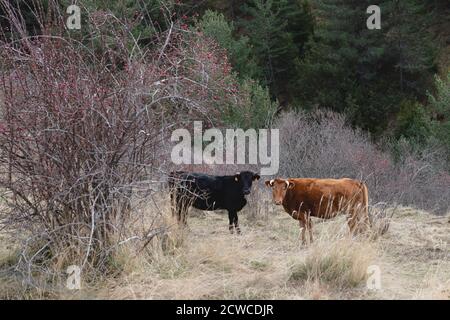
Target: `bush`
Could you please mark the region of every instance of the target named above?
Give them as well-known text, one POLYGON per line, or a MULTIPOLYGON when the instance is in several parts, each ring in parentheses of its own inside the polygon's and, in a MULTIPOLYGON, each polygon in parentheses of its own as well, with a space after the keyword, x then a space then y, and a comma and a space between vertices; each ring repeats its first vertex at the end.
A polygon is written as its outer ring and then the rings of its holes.
POLYGON ((279 174, 286 177, 338 178, 347 177, 363 180, 367 183, 369 190, 369 200, 373 203, 383 202, 391 204, 397 203, 415 206, 422 209, 445 214, 449 208, 450 188, 450 176, 439 162, 442 157, 439 147, 429 145, 428 149, 419 152, 410 146, 409 142, 398 142, 396 147, 398 158, 394 159, 390 153, 383 151, 371 142, 369 136, 360 130, 351 128, 347 124, 344 116, 328 111, 316 111, 309 113, 297 113, 291 112, 283 114, 273 126, 280 129, 280 152, 281 156, 279 174))
POLYGON ((269 128, 273 120, 275 114, 278 108, 278 103, 271 100, 269 90, 265 87, 263 87, 253 80, 244 80, 243 84, 240 87, 240 92, 241 100, 239 105, 232 105, 227 113, 224 114, 224 121, 234 127, 247 129, 248 128, 253 128, 257 129, 262 128, 269 128))
POLYGON ((429 95, 430 102, 436 112, 440 113, 442 117, 450 118, 450 72, 448 72, 446 80, 442 79, 438 76, 435 77, 436 91, 436 97, 430 94, 429 95))
POLYGON ((419 149, 425 146, 430 136, 431 132, 430 122, 429 118, 422 105, 417 102, 403 101, 400 106, 400 110, 397 116, 397 120, 396 137, 399 138, 403 137, 409 140, 414 144, 416 144, 419 149))
MULTIPOLYGON (((195 32, 191 32, 173 24, 173 28, 161 33, 159 39, 149 49, 140 50, 126 23, 103 11, 87 12, 90 34, 81 42, 72 38, 64 28, 63 18, 53 2, 49 3, 51 14, 43 15, 49 19, 41 21, 42 35, 31 39, 13 7, 6 1, 1 1, 7 15, 14 39, 0 41, 0 95, 2 99, 2 111, 0 119, 0 190, 5 202, 0 216, 2 224, 24 239, 23 253, 18 266, 31 279, 35 271, 60 270, 70 264, 80 265, 83 270, 106 272, 110 267, 114 250, 128 237, 128 223, 133 216, 133 207, 159 187, 157 179, 167 153, 161 142, 166 138, 170 127, 191 119, 202 119, 214 123, 228 106, 238 99, 231 88, 236 87, 229 63, 223 57, 223 51, 211 40, 195 32)), ((138 237, 144 241, 151 232, 142 229, 143 234, 138 237)))
POLYGON ((449 72, 446 80, 439 78, 437 75, 435 79, 436 87, 436 92, 435 96, 428 94, 429 98, 431 107, 434 114, 432 124, 432 133, 435 139, 436 139, 445 147, 447 154, 447 164, 450 169, 450 72, 449 72))

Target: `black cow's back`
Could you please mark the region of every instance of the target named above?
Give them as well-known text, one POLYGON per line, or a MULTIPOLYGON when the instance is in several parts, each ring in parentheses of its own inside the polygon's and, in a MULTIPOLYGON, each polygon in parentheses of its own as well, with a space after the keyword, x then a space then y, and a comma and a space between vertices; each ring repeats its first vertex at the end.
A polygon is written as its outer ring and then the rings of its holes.
POLYGON ((180 171, 170 173, 169 179, 169 183, 171 198, 174 202, 172 206, 172 211, 177 217, 179 222, 186 222, 187 213, 190 206, 203 210, 216 210, 223 209, 228 211, 229 223, 229 229, 231 233, 235 230, 240 233, 238 221, 238 213, 247 203, 245 196, 250 193, 252 182, 260 178, 258 174, 248 171, 237 173, 233 176, 215 176, 198 173, 191 173, 180 171))
POLYGON ((178 197, 182 197, 185 201, 189 201, 193 207, 202 210, 215 210, 222 209, 239 211, 245 206, 246 201, 238 183, 235 181, 233 176, 215 176, 198 173, 190 173, 178 171, 170 174, 169 181, 169 185, 176 190, 178 197))

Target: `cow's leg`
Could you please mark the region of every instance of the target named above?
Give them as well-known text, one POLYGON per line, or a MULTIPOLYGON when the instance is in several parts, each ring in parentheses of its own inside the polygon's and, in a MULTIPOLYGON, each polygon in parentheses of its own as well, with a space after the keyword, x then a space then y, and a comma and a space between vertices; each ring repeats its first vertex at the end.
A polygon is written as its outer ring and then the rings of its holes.
POLYGON ((305 212, 301 212, 293 211, 293 216, 297 218, 299 221, 300 226, 301 230, 302 244, 306 245, 307 244, 306 237, 306 232, 308 232, 309 236, 310 243, 314 242, 313 241, 312 230, 312 221, 309 214, 305 212))
POLYGON ((180 222, 182 206, 182 203, 176 194, 174 196, 172 208, 172 214, 175 219, 176 216, 177 222, 180 222))
POLYGON ((305 235, 306 231, 306 226, 303 220, 299 220, 300 227, 301 231, 302 244, 305 245, 306 245, 306 239, 305 235))
POLYGON ((182 204, 181 201, 179 193, 179 190, 176 188, 171 188, 169 192, 170 192, 170 201, 172 217, 177 219, 178 223, 180 220, 180 212, 182 204))
POLYGON ((306 224, 309 234, 310 243, 314 242, 313 241, 312 228, 312 220, 310 216, 308 214, 307 219, 307 224, 306 224))
POLYGON ((229 230, 232 235, 234 232, 234 212, 230 210, 228 210, 229 224, 229 230))
POLYGON ((176 214, 177 218, 177 222, 181 224, 181 223, 185 221, 184 220, 183 218, 184 214, 183 204, 180 202, 177 207, 177 212, 176 214))
POLYGON ((368 212, 363 206, 361 206, 358 208, 359 212, 358 216, 360 217, 360 223, 361 231, 364 232, 370 229, 371 224, 369 219, 368 212))
POLYGON ((302 244, 306 244, 306 235, 305 237, 306 229, 306 222, 305 215, 296 211, 293 211, 292 216, 297 218, 299 222, 301 232, 302 244))
POLYGON ((183 207, 182 216, 182 221, 183 225, 187 225, 187 217, 188 213, 188 209, 185 205, 185 207, 183 207))
POLYGON ((178 198, 176 208, 177 206, 177 221, 181 224, 186 225, 187 223, 187 215, 189 207, 189 202, 187 199, 183 198, 178 198))
POLYGON ((169 191, 170 195, 170 203, 172 216, 175 217, 176 213, 176 202, 175 198, 176 196, 175 191, 172 187, 169 191))
POLYGON ((357 208, 352 207, 350 209, 349 207, 348 220, 348 225, 352 236, 357 234, 360 230, 360 222, 358 218, 358 210, 355 209, 357 208))
POLYGON ((347 221, 350 231, 350 235, 351 234, 353 235, 355 230, 356 224, 356 222, 354 220, 354 216, 352 214, 348 214, 347 221))
POLYGON ((234 217, 234 226, 236 230, 237 234, 241 234, 241 232, 238 222, 238 216, 237 212, 235 212, 234 217))

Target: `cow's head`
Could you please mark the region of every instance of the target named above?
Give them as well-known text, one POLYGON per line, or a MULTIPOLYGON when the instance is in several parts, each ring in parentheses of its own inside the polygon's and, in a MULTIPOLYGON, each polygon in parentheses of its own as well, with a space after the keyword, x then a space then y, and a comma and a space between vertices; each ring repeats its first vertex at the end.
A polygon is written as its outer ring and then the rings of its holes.
POLYGON ((243 194, 246 195, 250 194, 251 189, 253 181, 257 180, 261 177, 259 175, 250 171, 243 171, 235 174, 234 178, 235 182, 239 184, 240 188, 241 191, 242 189, 243 194))
POLYGON ((266 186, 271 187, 272 191, 273 199, 276 205, 280 205, 282 204, 288 190, 293 188, 295 184, 291 181, 283 179, 280 179, 276 178, 278 179, 269 180, 265 181, 266 186))

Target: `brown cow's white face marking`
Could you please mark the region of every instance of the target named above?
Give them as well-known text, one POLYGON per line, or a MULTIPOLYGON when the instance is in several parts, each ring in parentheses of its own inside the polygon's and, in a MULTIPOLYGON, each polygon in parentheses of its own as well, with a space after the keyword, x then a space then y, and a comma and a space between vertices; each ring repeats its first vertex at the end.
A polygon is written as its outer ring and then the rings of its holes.
POLYGON ((294 183, 289 181, 289 180, 280 179, 276 179, 274 180, 266 181, 265 184, 270 187, 272 188, 272 192, 273 200, 276 205, 280 205, 282 204, 285 197, 288 189, 292 189, 294 187, 294 183))

